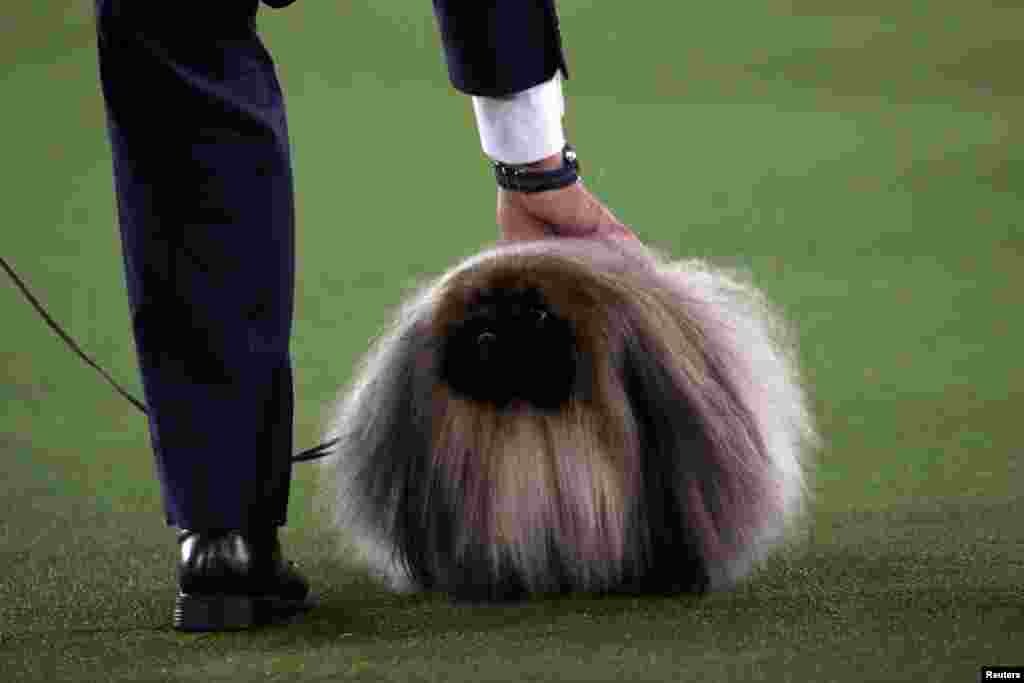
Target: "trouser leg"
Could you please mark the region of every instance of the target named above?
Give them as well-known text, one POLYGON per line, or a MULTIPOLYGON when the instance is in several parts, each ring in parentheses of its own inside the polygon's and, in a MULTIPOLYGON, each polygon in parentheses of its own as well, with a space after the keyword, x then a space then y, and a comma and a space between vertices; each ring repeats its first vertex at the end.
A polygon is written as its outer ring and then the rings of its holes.
POLYGON ((283 100, 271 60, 255 32, 256 0, 219 0, 215 4, 96 0, 101 80, 108 117, 126 277, 135 340, 150 417, 150 431, 169 524, 187 529, 241 529, 285 523, 291 471, 292 425, 292 380, 289 350, 294 274, 294 207, 288 137, 283 100))

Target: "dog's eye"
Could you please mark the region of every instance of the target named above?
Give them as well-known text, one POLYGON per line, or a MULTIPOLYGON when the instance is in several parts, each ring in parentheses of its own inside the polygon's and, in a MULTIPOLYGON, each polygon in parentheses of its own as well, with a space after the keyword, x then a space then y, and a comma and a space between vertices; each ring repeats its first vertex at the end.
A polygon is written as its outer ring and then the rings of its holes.
POLYGON ((485 331, 477 336, 477 352, 481 360, 485 362, 490 361, 495 351, 495 347, 497 339, 497 335, 489 331, 485 331))
POLYGON ((537 308, 533 309, 533 316, 534 314, 536 324, 540 325, 545 323, 548 317, 548 312, 545 310, 537 308))

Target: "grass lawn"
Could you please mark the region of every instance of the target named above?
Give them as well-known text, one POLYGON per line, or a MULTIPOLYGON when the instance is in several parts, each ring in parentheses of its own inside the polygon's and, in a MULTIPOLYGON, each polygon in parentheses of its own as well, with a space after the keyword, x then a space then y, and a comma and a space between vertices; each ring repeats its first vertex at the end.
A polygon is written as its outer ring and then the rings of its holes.
MULTIPOLYGON (((806 536, 735 591, 703 597, 565 598, 502 606, 459 606, 438 595, 391 596, 328 550, 333 542, 312 509, 313 467, 298 469, 285 543, 316 585, 323 605, 293 625, 239 634, 181 635, 170 630, 175 546, 163 518, 144 421, 58 342, 10 287, 0 285, 0 621, 0 680, 79 681, 180 680, 608 681, 973 681, 983 664, 1024 665, 1024 454, 1016 431, 1024 399, 1024 79, 1024 7, 1013 2, 778 0, 637 4, 562 0, 560 7, 571 69, 566 122, 590 185, 646 240, 682 257, 696 255, 748 270, 799 328, 802 358, 826 446, 819 454, 806 536)), ((287 91, 299 196, 299 276, 293 352, 297 376, 297 448, 318 442, 327 406, 405 291, 493 239, 493 181, 481 156, 469 103, 448 85, 428 1, 302 1, 287 11, 260 15, 287 91)), ((98 88, 90 1, 42 0, 9 5, 0 18, 4 229, 1 249, 88 350, 139 394, 114 212, 111 167, 98 88)))

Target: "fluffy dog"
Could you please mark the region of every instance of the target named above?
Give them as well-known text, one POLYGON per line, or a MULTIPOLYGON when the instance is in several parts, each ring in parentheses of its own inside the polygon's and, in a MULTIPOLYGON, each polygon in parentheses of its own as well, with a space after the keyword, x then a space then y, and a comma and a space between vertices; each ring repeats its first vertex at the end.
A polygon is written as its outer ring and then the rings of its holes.
POLYGON ((459 599, 496 600, 563 592, 696 592, 727 587, 743 577, 787 531, 803 506, 807 456, 816 439, 788 334, 759 291, 697 260, 672 263, 636 242, 565 239, 501 245, 464 261, 411 298, 368 355, 351 388, 343 394, 327 436, 340 439, 326 467, 325 492, 337 526, 394 588, 441 590, 459 599))

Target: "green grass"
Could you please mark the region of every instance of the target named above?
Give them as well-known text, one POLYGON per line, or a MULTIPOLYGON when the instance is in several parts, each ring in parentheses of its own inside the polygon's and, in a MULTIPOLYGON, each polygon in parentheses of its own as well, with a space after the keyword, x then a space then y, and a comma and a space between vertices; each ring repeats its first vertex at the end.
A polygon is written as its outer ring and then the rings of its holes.
MULTIPOLYGON (((0 456, 0 677, 4 680, 563 680, 968 681, 982 664, 1024 664, 1024 458, 1016 428, 1024 398, 1024 315, 1024 110, 1022 9, 1011 2, 776 0, 645 4, 560 2, 572 70, 567 121, 590 183, 651 244, 746 269, 795 322, 825 446, 819 457, 807 536, 735 591, 701 598, 570 598, 496 607, 451 605, 442 596, 391 596, 327 551, 332 542, 311 509, 312 468, 299 469, 285 541, 322 593, 322 607, 295 624, 242 634, 181 635, 169 630, 174 556, 173 534, 164 527, 144 422, 61 346, 10 287, 0 286, 0 456)), ((287 90, 299 193, 299 280, 293 353, 297 371, 297 447, 317 442, 326 407, 404 292, 494 238, 492 180, 481 157, 468 102, 448 87, 428 2, 303 2, 260 19, 287 90)), ((0 23, 5 228, 2 250, 86 347, 138 393, 113 203, 111 171, 97 82, 89 1, 11 4, 0 23)))

